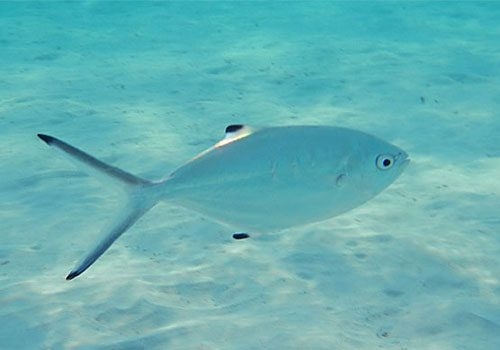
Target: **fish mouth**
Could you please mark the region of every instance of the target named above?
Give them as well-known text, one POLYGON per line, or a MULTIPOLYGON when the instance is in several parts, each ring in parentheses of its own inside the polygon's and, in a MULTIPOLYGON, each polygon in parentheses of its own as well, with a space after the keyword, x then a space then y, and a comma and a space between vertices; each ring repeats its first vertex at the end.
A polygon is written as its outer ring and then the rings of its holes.
POLYGON ((397 162, 398 163, 399 163, 401 168, 404 169, 408 166, 411 160, 406 152, 401 152, 395 157, 397 162))

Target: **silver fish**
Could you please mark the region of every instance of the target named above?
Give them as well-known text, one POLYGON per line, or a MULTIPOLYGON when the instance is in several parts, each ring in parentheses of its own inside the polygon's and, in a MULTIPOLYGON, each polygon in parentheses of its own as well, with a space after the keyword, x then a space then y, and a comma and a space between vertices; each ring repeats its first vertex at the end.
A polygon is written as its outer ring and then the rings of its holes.
POLYGON ((87 269, 109 248, 112 243, 150 209, 162 200, 196 211, 216 221, 235 227, 262 232, 283 229, 324 220, 345 212, 366 202, 392 183, 402 172, 409 162, 408 154, 397 147, 371 135, 353 129, 325 126, 292 126, 274 127, 255 130, 243 125, 231 125, 226 128, 224 139, 192 159, 165 178, 157 181, 146 180, 105 163, 74 147, 54 137, 42 134, 37 135, 49 145, 62 152, 91 172, 110 181, 127 194, 127 204, 118 217, 104 233, 104 237, 67 276, 67 281, 75 278, 87 269))

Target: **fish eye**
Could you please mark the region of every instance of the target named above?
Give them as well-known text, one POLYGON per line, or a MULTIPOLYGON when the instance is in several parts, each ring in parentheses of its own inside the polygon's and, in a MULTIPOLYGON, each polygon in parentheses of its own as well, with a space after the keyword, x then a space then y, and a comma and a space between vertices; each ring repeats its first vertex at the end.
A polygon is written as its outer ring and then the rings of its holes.
POLYGON ((390 155, 382 154, 377 157, 376 162, 377 168, 379 168, 381 170, 387 170, 391 168, 393 166, 394 162, 394 157, 390 155))

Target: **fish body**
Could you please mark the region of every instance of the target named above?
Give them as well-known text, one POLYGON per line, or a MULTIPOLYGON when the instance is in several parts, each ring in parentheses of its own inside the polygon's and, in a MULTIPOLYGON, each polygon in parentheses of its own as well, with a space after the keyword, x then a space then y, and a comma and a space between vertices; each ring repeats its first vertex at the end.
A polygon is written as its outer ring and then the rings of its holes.
POLYGON ((262 129, 233 143, 214 147, 175 171, 165 180, 164 199, 239 228, 262 231, 277 230, 327 219, 360 205, 381 191, 397 178, 406 165, 407 156, 404 151, 373 136, 351 129, 321 126, 287 126, 262 129), (395 159, 390 169, 378 169, 376 160, 379 155, 386 155, 395 159))
POLYGON ((231 125, 226 128, 225 138, 214 146, 198 155, 162 180, 150 181, 135 176, 105 163, 62 141, 48 135, 38 134, 41 139, 83 165, 92 172, 110 179, 127 193, 128 201, 123 211, 106 231, 104 237, 74 270, 66 278, 73 279, 84 271, 124 232, 146 212, 161 200, 198 212, 219 222, 236 228, 267 232, 324 220, 335 216, 362 204, 391 184, 402 172, 409 162, 408 155, 401 149, 374 136, 353 129, 325 126, 292 126, 274 127, 257 130, 241 125, 231 125))

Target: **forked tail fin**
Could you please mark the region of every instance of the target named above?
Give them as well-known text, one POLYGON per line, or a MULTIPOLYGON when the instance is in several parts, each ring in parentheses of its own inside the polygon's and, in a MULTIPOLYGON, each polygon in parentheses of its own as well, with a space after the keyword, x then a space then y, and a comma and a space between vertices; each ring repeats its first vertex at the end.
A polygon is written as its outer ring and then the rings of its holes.
POLYGON ((141 217, 158 202, 158 198, 154 195, 156 191, 151 191, 156 184, 147 180, 137 177, 116 167, 109 165, 70 145, 54 137, 38 133, 38 137, 52 147, 60 151, 67 156, 78 165, 84 166, 84 171, 92 173, 109 183, 115 185, 124 191, 127 197, 127 201, 125 207, 111 224, 102 232, 105 236, 95 246, 68 275, 65 279, 70 280, 78 276, 91 266, 111 245, 120 236, 136 222, 141 217))

